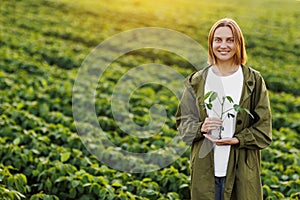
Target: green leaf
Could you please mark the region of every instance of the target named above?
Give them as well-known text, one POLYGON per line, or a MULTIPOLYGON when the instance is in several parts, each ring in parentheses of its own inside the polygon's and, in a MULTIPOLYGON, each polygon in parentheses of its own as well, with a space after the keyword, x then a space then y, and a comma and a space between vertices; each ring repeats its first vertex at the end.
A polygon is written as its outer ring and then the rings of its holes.
POLYGON ((122 184, 118 182, 115 182, 111 185, 114 187, 122 187, 122 184))
POLYGON ((243 111, 239 105, 235 104, 234 103, 233 107, 236 112, 242 112, 243 111))
POLYGON ((150 178, 145 178, 144 177, 143 182, 151 182, 153 180, 150 178))
POLYGON ((226 99, 231 103, 233 103, 234 102, 232 98, 233 97, 227 96, 226 95, 226 99))
POLYGON ((190 186, 187 184, 183 184, 182 185, 181 184, 179 188, 181 189, 184 188, 188 188, 190 186))
POLYGON ((101 197, 105 197, 107 192, 107 189, 106 188, 102 188, 98 193, 98 196, 101 197))
POLYGON ((76 193, 76 188, 71 188, 69 192, 71 198, 74 199, 76 197, 77 191, 76 193))
POLYGON ((52 183, 50 179, 48 177, 45 183, 45 185, 48 191, 50 191, 52 187, 52 183))
POLYGON ((210 103, 208 104, 206 104, 207 109, 211 110, 212 108, 212 104, 210 103))
POLYGON ((72 188, 76 188, 80 183, 80 181, 76 180, 74 182, 73 180, 71 184, 72 188))
POLYGON ((121 191, 119 196, 120 200, 127 200, 127 195, 122 191, 121 191))
POLYGON ((7 181, 8 179, 8 187, 13 187, 14 183, 14 178, 15 177, 12 176, 8 177, 7 181))
POLYGON ((247 113, 254 119, 254 117, 248 109, 244 108, 244 111, 247 113))
POLYGON ((61 154, 61 159, 60 157, 61 162, 66 162, 70 157, 71 153, 70 152, 66 152, 61 154))
POLYGON ((209 96, 210 98, 210 96, 212 92, 212 91, 208 92, 204 95, 204 100, 206 100, 209 96))
POLYGON ((178 193, 174 192, 169 192, 167 195, 168 199, 172 200, 175 199, 173 200, 178 199, 179 199, 179 197, 178 193))
POLYGON ((146 196, 151 196, 156 194, 156 192, 154 190, 150 189, 143 189, 142 191, 142 195, 148 197, 146 196))
POLYGON ((212 92, 209 99, 209 102, 213 102, 218 96, 217 92, 212 92))
POLYGON ((59 178, 55 180, 55 183, 57 183, 68 180, 66 176, 60 176, 59 178))
POLYGON ((20 144, 20 138, 19 137, 13 140, 13 144, 17 146, 20 144))

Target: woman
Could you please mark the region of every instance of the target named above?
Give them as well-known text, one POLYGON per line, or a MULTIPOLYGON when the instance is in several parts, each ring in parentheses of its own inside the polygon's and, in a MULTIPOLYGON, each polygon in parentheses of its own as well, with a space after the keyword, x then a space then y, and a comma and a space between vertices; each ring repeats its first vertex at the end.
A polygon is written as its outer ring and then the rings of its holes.
POLYGON ((185 81, 186 89, 181 100, 176 116, 176 122, 179 132, 186 143, 191 144, 191 160, 190 164, 191 174, 191 198, 197 200, 220 200, 218 199, 256 200, 263 199, 261 179, 260 178, 260 150, 267 147, 271 143, 272 137, 271 116, 270 107, 267 89, 264 81, 260 73, 249 67, 245 66, 247 58, 243 35, 237 23, 231 19, 226 18, 220 20, 213 25, 209 33, 208 42, 209 66, 201 70, 190 75, 185 81), (213 114, 221 111, 217 104, 221 103, 220 96, 230 96, 234 102, 242 108, 249 109, 254 118, 246 112, 237 112, 230 108, 231 103, 227 102, 222 111, 229 109, 231 115, 221 119, 219 115, 213 114), (205 106, 204 94, 211 91, 217 92, 219 97, 219 101, 215 101, 212 109, 205 106), (222 126, 222 139, 217 138, 214 132, 219 132, 222 126))

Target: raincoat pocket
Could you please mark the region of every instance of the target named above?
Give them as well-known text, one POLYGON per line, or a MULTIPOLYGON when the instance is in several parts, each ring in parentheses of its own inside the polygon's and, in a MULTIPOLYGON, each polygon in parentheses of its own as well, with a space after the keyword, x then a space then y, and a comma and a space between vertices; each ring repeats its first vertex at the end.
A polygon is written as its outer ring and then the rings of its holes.
POLYGON ((246 162, 247 166, 251 169, 254 169, 257 165, 258 164, 257 161, 258 157, 257 159, 257 152, 254 150, 248 150, 247 148, 246 153, 246 162))

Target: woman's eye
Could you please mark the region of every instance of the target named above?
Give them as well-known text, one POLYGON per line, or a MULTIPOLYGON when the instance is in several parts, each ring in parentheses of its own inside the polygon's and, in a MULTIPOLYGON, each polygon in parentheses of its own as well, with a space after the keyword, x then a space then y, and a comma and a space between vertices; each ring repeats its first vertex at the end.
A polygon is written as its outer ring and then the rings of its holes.
POLYGON ((228 41, 229 43, 233 43, 235 41, 233 39, 229 39, 228 41))

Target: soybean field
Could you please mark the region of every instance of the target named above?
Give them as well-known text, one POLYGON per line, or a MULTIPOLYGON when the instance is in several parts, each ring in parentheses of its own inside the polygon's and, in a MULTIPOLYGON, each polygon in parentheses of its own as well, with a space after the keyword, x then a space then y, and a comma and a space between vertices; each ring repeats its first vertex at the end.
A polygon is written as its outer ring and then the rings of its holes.
POLYGON ((133 199, 190 199, 189 189, 190 179, 189 158, 190 148, 181 141, 176 139, 177 134, 175 115, 183 85, 184 77, 206 65, 207 35, 213 23, 224 17, 232 18, 238 22, 245 36, 248 58, 247 65, 261 72, 269 91, 272 112, 273 140, 270 146, 262 151, 261 172, 264 200, 300 199, 300 81, 299 77, 300 57, 300 0, 233 0, 229 1, 213 0, 69 0, 1 0, 0 7, 0 199, 56 200, 61 199, 91 200, 96 199, 122 200, 133 199))

